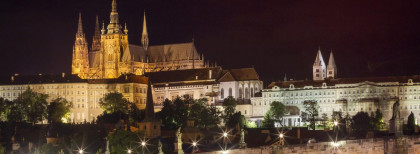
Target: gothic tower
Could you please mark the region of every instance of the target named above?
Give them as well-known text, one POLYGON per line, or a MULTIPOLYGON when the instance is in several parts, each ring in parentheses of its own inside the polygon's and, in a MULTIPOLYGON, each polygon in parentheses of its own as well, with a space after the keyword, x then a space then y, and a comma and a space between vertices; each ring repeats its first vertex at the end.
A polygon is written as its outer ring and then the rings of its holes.
POLYGON ((146 22, 146 16, 144 11, 144 13, 143 28, 141 40, 142 45, 144 49, 145 50, 147 51, 149 45, 149 41, 147 29, 146 22))
POLYGON ((76 34, 75 43, 73 47, 72 67, 72 74, 76 74, 80 77, 85 79, 87 75, 89 70, 88 51, 88 44, 86 40, 85 35, 83 32, 81 13, 79 13, 79 16, 78 29, 76 34))
POLYGON ((313 80, 324 80, 322 79, 326 78, 326 66, 322 56, 320 48, 319 47, 315 61, 313 65, 313 80))
POLYGON ((99 20, 97 15, 96 18, 94 33, 92 43, 91 51, 94 52, 99 51, 101 47, 100 42, 101 32, 100 34, 99 20))
POLYGON ((101 67, 102 73, 103 78, 118 78, 121 74, 119 70, 119 66, 121 59, 121 55, 124 50, 128 47, 128 38, 127 34, 122 31, 122 27, 119 23, 117 8, 116 0, 112 0, 112 10, 110 16, 110 22, 107 27, 107 32, 105 32, 104 26, 102 30, 101 41, 101 67))
POLYGON ((337 69, 333 55, 333 52, 331 51, 328 64, 327 67, 327 78, 336 78, 337 76, 337 69))

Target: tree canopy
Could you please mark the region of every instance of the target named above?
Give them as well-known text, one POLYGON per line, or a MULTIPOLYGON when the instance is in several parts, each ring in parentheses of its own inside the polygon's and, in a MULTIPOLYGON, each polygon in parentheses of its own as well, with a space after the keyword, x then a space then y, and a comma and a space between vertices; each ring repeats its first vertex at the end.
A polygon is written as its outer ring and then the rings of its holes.
POLYGON ((237 101, 231 96, 228 97, 223 100, 223 104, 222 105, 224 109, 223 114, 223 119, 225 122, 229 121, 229 118, 232 117, 232 116, 235 112, 236 104, 237 106, 237 101))
POLYGON ((117 112, 128 113, 128 111, 130 106, 130 102, 126 99, 122 97, 124 96, 120 93, 116 92, 114 92, 106 94, 104 98, 100 100, 99 105, 100 103, 101 108, 107 113, 113 113, 117 112))
POLYGON ((314 131, 315 129, 315 123, 319 113, 318 114, 319 106, 316 101, 312 100, 306 100, 306 102, 305 100, 303 104, 304 106, 306 115, 309 117, 310 126, 314 131))
POLYGON ((355 135, 359 137, 364 137, 371 126, 370 122, 369 122, 371 119, 368 113, 366 112, 358 112, 357 114, 352 117, 352 122, 351 126, 353 130, 355 135))
POLYGON ((69 121, 70 111, 71 106, 72 108, 72 103, 63 98, 57 98, 48 105, 47 110, 48 114, 47 118, 49 123, 59 123, 64 122, 61 120, 68 121, 69 121))

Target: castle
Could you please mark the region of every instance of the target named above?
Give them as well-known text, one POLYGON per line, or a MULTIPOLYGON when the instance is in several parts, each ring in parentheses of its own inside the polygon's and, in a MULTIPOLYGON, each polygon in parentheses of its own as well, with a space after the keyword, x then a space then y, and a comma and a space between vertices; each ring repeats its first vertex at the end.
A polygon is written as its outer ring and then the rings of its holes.
POLYGON ((91 47, 89 51, 88 44, 83 29, 81 13, 79 16, 79 21, 75 41, 73 48, 72 69, 72 74, 76 74, 83 79, 106 79, 117 78, 123 74, 131 74, 142 75, 147 72, 153 72, 190 69, 208 67, 209 63, 205 64, 203 56, 198 53, 193 42, 186 43, 149 46, 149 42, 146 19, 146 15, 144 12, 143 23, 143 31, 141 37, 141 46, 128 43, 128 30, 126 24, 123 28, 119 22, 117 8, 117 2, 114 0, 112 2, 112 10, 110 14, 110 21, 105 30, 105 23, 102 24, 102 29, 100 30, 97 16, 96 23, 91 47))

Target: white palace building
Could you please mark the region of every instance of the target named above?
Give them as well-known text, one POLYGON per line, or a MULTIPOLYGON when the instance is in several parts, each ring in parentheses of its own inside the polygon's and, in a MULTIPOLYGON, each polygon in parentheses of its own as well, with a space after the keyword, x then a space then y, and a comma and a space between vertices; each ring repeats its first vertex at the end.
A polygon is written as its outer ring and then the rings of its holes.
POLYGON ((276 101, 280 101, 285 105, 288 112, 283 122, 285 126, 299 126, 303 125, 300 116, 301 112, 305 110, 303 103, 306 100, 313 100, 318 101, 320 117, 324 112, 331 118, 332 111, 341 111, 344 117, 347 114, 351 116, 356 114, 357 112, 362 111, 370 113, 380 109, 384 116, 384 122, 387 124, 392 115, 392 106, 395 101, 400 100, 401 115, 406 120, 411 111, 416 116, 420 116, 420 76, 416 75, 412 76, 384 77, 358 78, 337 78, 337 69, 332 52, 330 55, 328 65, 325 65, 320 49, 316 57, 313 67, 313 80, 293 80, 273 82, 269 84, 267 88, 262 90, 260 97, 251 98, 251 104, 245 105, 240 105, 239 109, 246 109, 252 111, 251 115, 246 118, 255 121, 261 120, 270 107, 271 102, 276 101))

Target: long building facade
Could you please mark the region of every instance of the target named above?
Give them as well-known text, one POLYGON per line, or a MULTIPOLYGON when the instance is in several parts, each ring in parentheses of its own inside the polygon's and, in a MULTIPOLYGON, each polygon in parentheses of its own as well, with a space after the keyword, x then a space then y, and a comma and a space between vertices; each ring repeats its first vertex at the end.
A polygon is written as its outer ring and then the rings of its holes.
POLYGON ((210 66, 209 62, 205 63, 204 56, 198 53, 193 42, 174 44, 170 44, 149 46, 149 40, 146 23, 146 14, 144 14, 143 21, 143 31, 141 37, 141 45, 130 44, 128 40, 128 32, 127 25, 122 26, 119 21, 116 0, 112 0, 112 9, 110 15, 110 20, 106 28, 104 23, 102 23, 102 28, 99 27, 98 16, 96 20, 95 30, 90 50, 83 30, 82 17, 79 13, 79 18, 78 29, 76 34, 75 43, 73 47, 72 73, 77 75, 83 79, 108 79, 117 78, 123 74, 130 74, 142 75, 147 72, 152 72, 202 68, 210 66))
POLYGON ((277 101, 281 102, 290 110, 283 121, 283 126, 300 126, 304 124, 301 118, 301 112, 305 111, 303 102, 307 100, 313 100, 317 102, 319 106, 319 115, 326 113, 330 118, 334 111, 339 111, 343 113, 343 116, 347 115, 352 116, 361 111, 370 113, 374 112, 378 109, 384 114, 384 122, 387 124, 392 115, 392 106, 396 101, 400 101, 401 112, 401 116, 407 119, 408 115, 413 112, 415 116, 420 116, 420 76, 416 75, 412 76, 384 77, 358 78, 337 78, 337 68, 331 52, 328 66, 326 66, 322 58, 321 51, 318 51, 316 59, 313 68, 313 80, 289 80, 274 82, 270 83, 267 88, 263 89, 260 96, 252 98, 250 105, 244 105, 239 108, 247 108, 252 110, 252 114, 248 118, 255 121, 259 121, 269 109, 272 102, 277 101))

